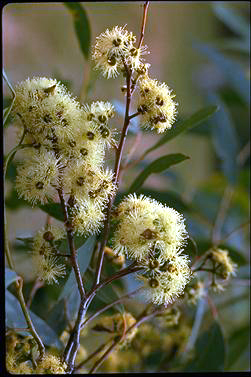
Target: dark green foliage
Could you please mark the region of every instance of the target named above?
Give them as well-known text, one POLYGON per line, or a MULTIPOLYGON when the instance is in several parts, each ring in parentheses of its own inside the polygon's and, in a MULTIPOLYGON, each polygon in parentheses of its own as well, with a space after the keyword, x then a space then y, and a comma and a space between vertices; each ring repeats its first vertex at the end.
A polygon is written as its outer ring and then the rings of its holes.
POLYGON ((219 323, 215 321, 206 332, 202 333, 197 340, 195 346, 195 354, 193 359, 187 364, 183 370, 186 372, 219 372, 224 370, 225 356, 225 344, 223 334, 219 323))
POLYGON ((189 157, 182 154, 176 153, 178 154, 172 154, 160 157, 160 158, 154 161, 144 169, 142 173, 137 177, 131 186, 129 190, 131 192, 137 192, 137 191, 142 185, 149 175, 153 173, 159 173, 166 170, 171 166, 179 163, 187 159, 189 159, 189 157))
POLYGON ((173 139, 179 135, 200 125, 206 120, 210 117, 219 109, 218 106, 209 106, 207 107, 202 109, 198 111, 187 119, 183 120, 180 120, 174 124, 174 126, 169 130, 165 134, 157 143, 146 151, 145 154, 146 155, 166 143, 173 139))
POLYGON ((64 4, 70 11, 73 17, 74 25, 76 34, 79 42, 80 48, 86 60, 87 58, 88 61, 90 51, 91 37, 91 30, 89 21, 85 10, 81 4, 82 3, 74 2, 65 2, 64 4))

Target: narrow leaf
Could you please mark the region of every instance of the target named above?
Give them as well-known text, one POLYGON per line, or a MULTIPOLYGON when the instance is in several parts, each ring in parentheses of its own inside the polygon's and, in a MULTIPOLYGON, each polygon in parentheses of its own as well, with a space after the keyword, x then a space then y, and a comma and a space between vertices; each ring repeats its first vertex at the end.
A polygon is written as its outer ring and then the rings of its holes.
POLYGON ((17 276, 16 272, 12 270, 7 267, 5 269, 5 287, 6 289, 9 285, 15 281, 16 281, 17 276))
POLYGON ((250 39, 250 30, 249 25, 245 18, 241 16, 241 15, 236 9, 234 10, 224 4, 224 2, 215 2, 211 5, 213 6, 213 10, 218 18, 232 31, 246 39, 250 39))
POLYGON ((240 64, 225 56, 221 53, 215 48, 209 45, 198 43, 200 42, 194 42, 193 44, 196 49, 201 53, 206 56, 220 69, 226 80, 236 91, 247 104, 251 103, 250 102, 250 84, 242 67, 240 64))
MULTIPOLYGON (((18 301, 14 295, 7 290, 5 294, 6 316, 6 326, 13 328, 26 328, 27 326, 22 310, 18 301)), ((34 313, 30 311, 30 316, 34 326, 37 332, 41 338, 44 344, 50 346, 54 346, 61 349, 63 345, 52 328, 48 326, 46 322, 34 313)))
POLYGON ((218 106, 209 106, 202 109, 195 113, 187 119, 178 121, 157 143, 146 151, 145 154, 146 155, 168 142, 180 134, 193 128, 198 126, 215 113, 219 109, 218 106))
POLYGON ((64 217, 62 209, 61 204, 57 203, 50 203, 48 204, 40 205, 39 208, 51 216, 60 221, 64 221, 64 217))
POLYGON ((90 25, 87 14, 85 10, 82 5, 78 2, 64 2, 64 4, 70 11, 73 16, 75 31, 79 42, 80 48, 86 60, 88 60, 90 51, 91 39, 91 30, 90 25))
POLYGON ((237 362, 241 355, 246 351, 249 355, 250 353, 250 325, 246 325, 234 331, 231 335, 229 340, 228 341, 228 346, 227 365, 228 369, 236 362, 237 362))
MULTIPOLYGON (((71 271, 70 275, 58 299, 58 301, 65 299, 67 300, 68 311, 71 318, 73 318, 77 312, 80 302, 80 297, 74 271, 71 271)), ((87 240, 78 250, 78 262, 81 274, 82 277, 89 265, 91 258, 96 239, 96 236, 90 236, 87 240)))
POLYGON ((225 354, 225 348, 224 339, 220 325, 215 321, 209 329, 209 330, 203 333, 197 340, 195 346, 196 350, 195 354, 194 359, 190 361, 183 371, 190 372, 205 372, 222 371, 224 370, 225 354))
POLYGON ((150 174, 155 173, 159 173, 166 170, 167 169, 171 166, 179 163, 189 158, 189 157, 182 154, 170 154, 161 157, 153 162, 144 169, 136 179, 131 186, 129 190, 130 192, 134 192, 138 190, 149 176, 150 174))
POLYGON ((215 101, 220 104, 220 111, 215 114, 210 120, 211 125, 212 123, 211 131, 212 139, 216 154, 222 162, 222 170, 224 174, 228 180, 231 184, 235 184, 237 179, 238 170, 237 161, 237 157, 239 149, 238 135, 236 131, 230 114, 227 108, 216 93, 210 93, 208 96, 209 101, 215 103, 215 101))

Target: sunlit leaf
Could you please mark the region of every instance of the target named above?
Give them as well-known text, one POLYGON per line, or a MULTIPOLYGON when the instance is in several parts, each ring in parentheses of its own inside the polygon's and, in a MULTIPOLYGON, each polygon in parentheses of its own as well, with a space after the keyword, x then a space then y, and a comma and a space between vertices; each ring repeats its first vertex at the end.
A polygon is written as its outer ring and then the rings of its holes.
POLYGON ((179 153, 177 154, 171 154, 163 156, 153 162, 145 168, 135 180, 131 186, 129 190, 130 192, 134 192, 138 190, 143 184, 150 174, 155 173, 159 173, 166 170, 171 166, 179 163, 187 159, 189 159, 189 157, 179 153))
POLYGON ((172 128, 166 132, 164 136, 154 145, 145 152, 145 156, 146 155, 179 135, 191 129, 200 125, 201 124, 211 116, 219 109, 218 106, 209 106, 200 110, 192 115, 187 119, 176 122, 172 128))
POLYGON ((88 60, 90 51, 91 39, 91 30, 90 25, 87 14, 81 3, 77 2, 64 2, 64 4, 70 11, 73 16, 75 30, 79 43, 82 52, 85 58, 88 60))

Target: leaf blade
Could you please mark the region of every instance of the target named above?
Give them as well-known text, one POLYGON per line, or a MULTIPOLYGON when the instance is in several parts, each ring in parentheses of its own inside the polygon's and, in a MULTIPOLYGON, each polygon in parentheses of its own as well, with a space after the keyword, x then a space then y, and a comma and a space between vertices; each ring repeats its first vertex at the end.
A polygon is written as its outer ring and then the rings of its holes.
POLYGON ((218 106, 209 106, 202 109, 195 113, 187 119, 185 120, 181 120, 176 123, 173 128, 168 131, 155 145, 151 147, 145 152, 145 156, 151 152, 174 138, 180 134, 193 128, 198 126, 208 118, 214 114, 219 109, 218 106))
POLYGON ((155 173, 159 173, 167 169, 171 166, 175 164, 177 164, 187 159, 189 159, 189 157, 182 154, 176 153, 178 154, 171 154, 163 156, 156 160, 151 163, 142 171, 130 187, 129 192, 134 192, 138 190, 149 176, 150 174, 155 173))
POLYGON ((77 36, 80 48, 86 60, 90 59, 89 58, 91 42, 91 30, 90 25, 87 14, 85 10, 82 5, 78 2, 64 2, 64 5, 69 9, 73 16, 75 32, 77 36))
POLYGON ((219 324, 216 320, 208 330, 200 335, 195 344, 196 352, 194 359, 192 360, 185 366, 184 371, 188 372, 217 371, 224 371, 225 355, 225 344, 223 334, 219 324))
MULTIPOLYGON (((6 315, 6 326, 13 328, 26 328, 27 325, 20 305, 16 297, 7 290, 5 293, 6 315)), ((54 346, 61 349, 63 345, 52 328, 41 318, 30 310, 30 316, 35 328, 42 340, 44 344, 50 346, 54 346)))

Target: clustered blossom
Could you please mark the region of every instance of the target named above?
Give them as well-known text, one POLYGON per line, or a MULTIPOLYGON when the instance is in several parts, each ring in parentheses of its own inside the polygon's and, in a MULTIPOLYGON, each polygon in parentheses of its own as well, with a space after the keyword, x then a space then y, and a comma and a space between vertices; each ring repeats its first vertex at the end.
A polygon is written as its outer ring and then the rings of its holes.
POLYGON ((123 27, 116 26, 110 30, 108 28, 106 31, 96 38, 96 43, 93 49, 92 57, 96 65, 96 69, 100 69, 105 77, 109 78, 112 77, 116 77, 120 73, 125 71, 126 67, 135 70, 140 69, 142 63, 142 59, 141 55, 145 53, 146 47, 142 47, 138 48, 135 46, 136 38, 131 31, 129 32, 123 27))
POLYGON ((114 193, 113 175, 112 171, 104 167, 105 157, 105 151, 110 147, 116 145, 113 131, 109 126, 109 120, 115 115, 113 106, 108 102, 98 101, 88 105, 82 105, 68 93, 62 84, 52 79, 38 77, 24 81, 15 86, 16 98, 12 112, 19 119, 24 131, 24 138, 23 143, 30 147, 24 149, 24 159, 18 170, 16 185, 18 195, 28 201, 33 205, 42 204, 56 200, 58 196, 58 190, 62 189, 68 199, 74 231, 81 234, 94 233, 98 231, 104 219, 103 211, 110 195, 114 193))
POLYGON ((32 261, 35 268, 36 275, 41 279, 50 284, 58 282, 57 278, 65 275, 65 266, 59 263, 59 259, 57 256, 57 243, 61 241, 65 237, 65 233, 64 229, 57 226, 48 224, 47 226, 36 233, 33 239, 33 244, 32 261))
POLYGON ((113 243, 114 250, 119 254, 124 254, 137 261, 143 272, 138 273, 138 278, 143 281, 146 288, 146 295, 154 304, 167 304, 171 302, 182 293, 191 276, 191 271, 188 265, 189 261, 187 256, 182 253, 182 248, 187 237, 187 232, 185 228, 183 217, 179 213, 173 209, 165 206, 155 200, 141 195, 138 198, 135 194, 129 196, 121 202, 116 211, 116 219, 119 221, 114 234, 113 243))
MULTIPOLYGON (((109 126, 109 121, 115 114, 113 106, 109 102, 99 101, 82 105, 68 93, 64 86, 55 80, 43 77, 37 77, 23 81, 15 86, 16 97, 11 114, 18 120, 20 139, 22 134, 22 142, 25 146, 22 151, 23 159, 19 164, 17 171, 16 188, 18 195, 34 205, 44 204, 58 200, 60 190, 64 195, 64 199, 67 205, 68 215, 75 233, 87 235, 97 233, 100 229, 105 218, 104 211, 110 196, 114 194, 116 188, 113 182, 113 172, 105 166, 105 153, 108 148, 116 146, 115 133, 109 126)), ((58 263, 57 254, 51 243, 42 240, 39 232, 35 237, 33 257, 33 261, 38 277, 49 283, 57 282, 56 278, 65 275, 65 269, 63 265, 58 263)), ((56 240, 53 228, 54 242, 56 240)))
POLYGON ((140 94, 138 104, 138 110, 142 115, 142 121, 141 125, 146 128, 155 129, 157 133, 161 133, 168 129, 170 129, 175 119, 176 109, 177 104, 172 100, 175 96, 169 88, 165 83, 161 83, 146 76, 140 80, 139 86, 140 94))
MULTIPOLYGON (((146 46, 135 48, 136 37, 130 32, 123 27, 116 26, 110 30, 108 29, 96 38, 96 43, 93 49, 92 57, 95 63, 95 68, 101 70, 105 78, 115 77, 119 74, 126 71, 131 73, 132 77, 132 87, 137 87, 139 91, 138 108, 138 113, 142 115, 141 127, 148 129, 156 130, 159 134, 171 128, 175 119, 177 103, 173 99, 175 96, 172 91, 165 83, 161 83, 155 79, 150 78, 148 71, 150 63, 143 63, 142 55, 146 53, 146 46)), ((125 87, 122 91, 126 91, 125 87)))

